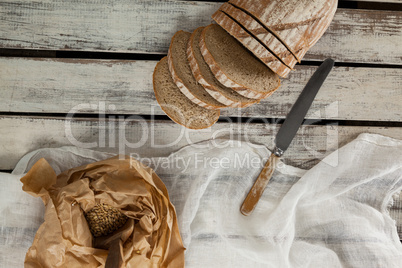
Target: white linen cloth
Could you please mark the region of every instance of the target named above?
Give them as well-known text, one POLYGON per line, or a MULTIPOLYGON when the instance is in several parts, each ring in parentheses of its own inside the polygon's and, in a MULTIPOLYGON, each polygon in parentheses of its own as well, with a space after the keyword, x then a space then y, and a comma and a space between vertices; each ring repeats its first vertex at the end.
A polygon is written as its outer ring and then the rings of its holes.
MULTIPOLYGON (((313 168, 307 171, 281 164, 275 173, 252 215, 245 217, 239 211, 240 206, 270 153, 265 147, 243 142, 223 140, 206 141, 195 146, 188 146, 165 158, 142 159, 143 163, 151 166, 166 184, 172 202, 176 207, 180 231, 186 248, 186 267, 391 267, 402 267, 402 246, 399 240, 395 223, 390 217, 387 210, 392 201, 392 195, 402 189, 402 141, 371 134, 362 134, 358 138, 327 157, 313 168)), ((42 202, 23 192, 19 179, 40 157, 45 157, 58 173, 72 167, 107 158, 113 155, 70 147, 55 149, 42 149, 25 156, 18 164, 12 175, 1 173, 0 182, 0 226, 0 267, 22 267, 26 252, 31 244, 44 212, 42 202)))

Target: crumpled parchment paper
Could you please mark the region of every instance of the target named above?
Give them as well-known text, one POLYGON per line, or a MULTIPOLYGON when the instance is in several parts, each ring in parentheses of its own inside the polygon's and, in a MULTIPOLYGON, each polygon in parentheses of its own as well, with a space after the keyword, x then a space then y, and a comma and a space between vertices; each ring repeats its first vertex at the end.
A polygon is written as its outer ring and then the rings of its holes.
POLYGON ((184 249, 177 223, 175 208, 170 202, 167 190, 164 184, 152 169, 143 165, 134 159, 127 157, 115 157, 110 159, 67 170, 58 176, 45 159, 40 159, 21 180, 25 192, 37 197, 41 197, 46 207, 44 222, 37 232, 32 245, 26 254, 25 267, 104 267, 109 254, 115 255, 108 260, 110 267, 184 267, 184 249), (107 204, 118 209, 129 218, 126 224, 118 230, 108 236, 94 239, 89 229, 84 213, 90 210, 98 203, 107 204))

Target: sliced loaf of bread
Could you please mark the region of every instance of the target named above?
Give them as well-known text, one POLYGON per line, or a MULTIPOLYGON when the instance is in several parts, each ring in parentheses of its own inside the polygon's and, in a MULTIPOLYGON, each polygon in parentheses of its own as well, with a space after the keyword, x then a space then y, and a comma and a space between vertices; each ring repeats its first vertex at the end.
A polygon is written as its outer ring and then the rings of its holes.
POLYGON ((283 77, 287 76, 291 70, 291 69, 278 59, 268 48, 265 44, 259 41, 246 29, 242 25, 227 14, 219 10, 213 14, 212 18, 224 29, 245 47, 250 51, 268 67, 274 72, 283 77))
POLYGON ((165 57, 156 65, 153 76, 153 86, 156 99, 162 109, 173 121, 190 129, 202 129, 207 128, 214 124, 219 119, 220 111, 218 110, 208 110, 192 102, 183 94, 181 92, 172 79, 168 66, 168 59, 165 57))
POLYGON ((255 99, 246 98, 235 91, 229 88, 222 85, 215 77, 204 60, 199 47, 199 42, 202 30, 206 27, 199 27, 192 33, 187 49, 187 55, 190 65, 192 72, 198 83, 202 85, 210 95, 220 102, 230 107, 235 107, 233 108, 242 107, 247 107, 259 101, 255 99))
POLYGON ((221 11, 228 15, 235 20, 250 32, 254 37, 267 46, 269 50, 287 66, 292 69, 296 65, 297 61, 296 57, 287 49, 285 45, 276 38, 269 30, 265 25, 259 23, 256 19, 252 14, 242 10, 228 3, 224 3, 220 8, 221 11))
POLYGON ((222 108, 227 107, 225 104, 221 103, 212 97, 195 79, 192 73, 187 57, 187 45, 189 41, 191 34, 188 32, 183 31, 179 31, 172 38, 168 53, 168 64, 171 75, 173 80, 177 86, 186 97, 196 104, 202 107, 209 109, 218 109, 222 108))
POLYGON ((266 26, 291 52, 300 62, 305 53, 314 45, 323 34, 331 23, 337 7, 338 0, 283 0, 279 1, 265 0, 256 0, 252 1, 246 0, 229 0, 230 4, 250 13, 262 24, 266 26))
POLYGON ((204 59, 219 82, 225 86, 231 88, 244 96, 249 98, 260 99, 266 97, 280 86, 280 81, 278 75, 273 72, 242 45, 221 27, 215 24, 211 24, 202 31, 199 45, 204 59))

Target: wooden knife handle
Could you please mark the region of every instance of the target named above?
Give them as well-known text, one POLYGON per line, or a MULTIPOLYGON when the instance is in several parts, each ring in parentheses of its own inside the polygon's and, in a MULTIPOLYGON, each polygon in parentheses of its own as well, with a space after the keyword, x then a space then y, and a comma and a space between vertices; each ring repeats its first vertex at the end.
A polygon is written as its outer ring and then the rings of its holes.
POLYGON ((272 153, 255 182, 244 201, 242 205, 240 210, 243 215, 247 216, 251 214, 257 204, 265 189, 269 181, 273 174, 280 157, 279 157, 272 153))
POLYGON ((110 248, 109 249, 109 253, 106 260, 105 267, 106 268, 119 268, 123 267, 123 260, 122 255, 123 257, 122 246, 122 242, 120 236, 118 238, 111 242, 110 248))

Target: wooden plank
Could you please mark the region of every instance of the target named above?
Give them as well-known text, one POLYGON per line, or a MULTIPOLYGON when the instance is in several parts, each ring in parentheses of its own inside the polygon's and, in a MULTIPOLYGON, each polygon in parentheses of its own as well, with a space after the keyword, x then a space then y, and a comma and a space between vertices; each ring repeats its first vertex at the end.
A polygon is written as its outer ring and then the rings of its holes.
MULTIPOLYGON (((143 119, 138 116, 125 117, 110 116, 106 118, 76 118, 71 119, 47 117, 0 116, 0 170, 12 169, 18 160, 26 153, 36 149, 49 147, 53 148, 65 145, 73 145, 81 147, 110 152, 126 154, 133 152, 139 153, 142 157, 159 156, 165 156, 185 145, 192 144, 208 139, 223 138, 242 140, 265 145, 272 149, 274 144, 274 137, 280 125, 272 124, 219 122, 211 128, 203 130, 190 130, 180 126, 168 120, 154 121, 143 119)), ((305 168, 310 168, 329 153, 351 141, 361 133, 375 133, 396 138, 402 140, 402 133, 399 128, 373 127, 358 127, 330 125, 326 126, 303 126, 296 137, 286 154, 285 160, 290 164, 305 168)))
MULTIPOLYGON (((68 113, 74 107, 81 104, 86 105, 76 112, 83 113, 144 114, 164 115, 154 97, 152 86, 152 74, 156 62, 152 61, 79 60, 69 59, 39 59, 17 58, 0 58, 0 112, 23 112, 68 113), (105 105, 103 110, 100 104, 105 105)), ((400 89, 402 84, 402 69, 335 67, 319 92, 307 117, 317 119, 399 121, 401 118, 401 105, 402 93, 400 89)), ((288 112, 316 67, 308 66, 299 66, 290 74, 288 79, 283 79, 281 88, 270 97, 260 103, 244 109, 222 109, 222 116, 229 116, 277 118, 285 117, 288 112)))
MULTIPOLYGON (((130 1, 126 0, 116 3, 104 0, 96 1, 80 1, 79 5, 74 1, 52 1, 48 0, 38 1, 15 0, 11 2, 7 1, 0 1, 0 48, 9 48, 94 51, 152 53, 166 54, 170 39, 177 30, 193 31, 197 27, 209 24, 211 15, 223 3, 219 2, 199 2, 171 0, 155 1, 130 1)), ((394 64, 401 65, 402 51, 401 41, 402 31, 402 12, 342 9, 338 9, 333 22, 331 26, 323 37, 307 55, 304 59, 315 60, 321 60, 330 56, 338 61, 351 62, 394 64)))
POLYGON ((13 0, 13 1, 0 1, 0 47, 19 48, 30 48, 64 50, 103 51, 153 53, 166 53, 167 47, 174 32, 181 30, 193 30, 198 27, 212 22, 211 14, 223 3, 160 0, 156 1, 124 0, 116 2, 105 0, 94 1, 86 0, 77 2, 72 0, 62 1, 43 0, 39 1, 13 0))
POLYGON ((340 14, 339 9, 327 31, 317 43, 316 45, 311 48, 304 58, 304 60, 321 60, 327 57, 331 57, 338 61, 346 62, 376 63, 401 65, 402 53, 402 48, 400 44, 402 41, 402 11, 358 10, 349 10, 340 14), (394 49, 399 46, 400 48, 394 49))

